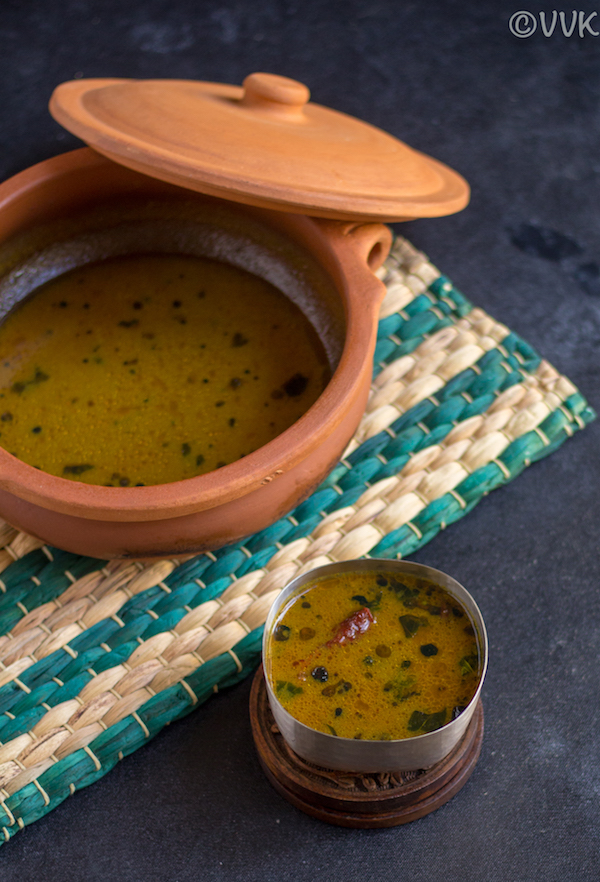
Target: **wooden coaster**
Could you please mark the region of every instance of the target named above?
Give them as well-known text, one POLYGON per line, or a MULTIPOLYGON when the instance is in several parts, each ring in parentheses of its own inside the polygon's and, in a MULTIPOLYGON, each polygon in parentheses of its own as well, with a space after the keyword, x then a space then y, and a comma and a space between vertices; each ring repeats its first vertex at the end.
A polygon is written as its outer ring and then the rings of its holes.
POLYGON ((473 770, 480 754, 484 728, 483 709, 480 700, 463 738, 447 757, 429 769, 414 771, 365 774, 327 770, 303 760, 289 748, 280 733, 269 706, 262 665, 254 677, 250 699, 250 712, 253 737, 261 765, 268 779, 278 792, 296 807, 316 818, 336 825, 359 828, 383 828, 407 823, 427 815, 445 803, 463 787, 473 770))

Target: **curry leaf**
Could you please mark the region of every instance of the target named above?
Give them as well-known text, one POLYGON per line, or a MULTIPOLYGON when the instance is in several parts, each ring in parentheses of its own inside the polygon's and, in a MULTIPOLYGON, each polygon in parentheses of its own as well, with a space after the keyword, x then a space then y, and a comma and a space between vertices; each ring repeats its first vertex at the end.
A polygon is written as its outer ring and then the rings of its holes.
POLYGON ((417 632, 422 622, 417 616, 406 614, 398 617, 407 638, 412 638, 417 632))
POLYGON ((363 595, 354 595, 351 599, 361 604, 361 606, 369 608, 371 610, 378 610, 381 604, 382 595, 382 591, 380 591, 373 600, 369 600, 363 595))
POLYGON ((419 589, 412 588, 392 577, 390 579, 390 586, 399 599, 404 605, 406 607, 410 608, 415 605, 414 599, 420 594, 419 589))
POLYGON ((386 683, 383 688, 385 692, 391 692, 394 698, 398 701, 403 701, 413 695, 419 694, 412 689, 416 684, 417 680, 415 676, 411 674, 406 674, 399 672, 394 679, 386 683))
POLYGON ((408 730, 412 732, 421 731, 425 733, 434 731, 440 728, 445 724, 447 713, 446 708, 435 713, 429 714, 416 710, 412 713, 408 723, 408 730))
POLYGON ((462 676, 467 676, 471 674, 475 674, 477 672, 479 660, 477 654, 472 654, 462 658, 459 662, 459 664, 462 676))
POLYGON ((444 709, 435 713, 428 715, 428 717, 421 727, 423 732, 432 732, 442 727, 446 721, 446 709, 444 709))

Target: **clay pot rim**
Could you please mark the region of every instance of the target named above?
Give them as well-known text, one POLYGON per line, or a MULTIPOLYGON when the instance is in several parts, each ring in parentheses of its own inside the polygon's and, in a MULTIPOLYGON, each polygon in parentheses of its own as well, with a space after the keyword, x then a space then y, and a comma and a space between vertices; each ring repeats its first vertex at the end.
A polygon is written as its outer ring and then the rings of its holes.
MULTIPOLYGON (((364 369, 364 353, 368 352, 379 305, 385 289, 373 272, 385 259, 391 243, 391 232, 381 224, 328 221, 264 209, 256 209, 264 214, 314 226, 314 231, 328 247, 335 262, 335 273, 326 270, 342 301, 346 314, 346 335, 339 363, 325 390, 313 405, 291 426, 275 438, 247 456, 212 472, 170 483, 137 487, 107 487, 70 480, 41 471, 15 457, 0 446, 0 488, 18 497, 50 510, 98 520, 152 520, 204 510, 233 500, 275 479, 301 462, 344 417, 346 399, 353 395, 364 369)), ((86 146, 48 159, 28 168, 0 184, 0 208, 52 176, 110 161, 86 146)))

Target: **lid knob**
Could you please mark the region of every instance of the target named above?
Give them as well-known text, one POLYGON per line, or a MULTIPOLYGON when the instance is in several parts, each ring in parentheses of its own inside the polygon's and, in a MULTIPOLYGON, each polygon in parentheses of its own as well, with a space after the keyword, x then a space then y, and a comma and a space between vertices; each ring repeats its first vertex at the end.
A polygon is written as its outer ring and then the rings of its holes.
POLYGON ((243 83, 244 93, 241 102, 243 106, 256 110, 263 111, 291 120, 303 118, 303 108, 310 98, 310 91, 305 85, 295 80, 282 76, 257 72, 246 77, 243 83))

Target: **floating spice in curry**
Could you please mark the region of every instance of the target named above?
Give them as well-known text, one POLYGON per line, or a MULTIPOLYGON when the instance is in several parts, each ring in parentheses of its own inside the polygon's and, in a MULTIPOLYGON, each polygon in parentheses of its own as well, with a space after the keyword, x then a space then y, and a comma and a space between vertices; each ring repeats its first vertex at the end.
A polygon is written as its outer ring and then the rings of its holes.
POLYGON ((24 461, 54 475, 89 483, 120 487, 167 483, 212 471, 237 460, 269 442, 296 421, 315 401, 331 378, 322 342, 300 309, 269 283, 243 270, 203 258, 178 255, 148 254, 107 260, 76 269, 40 287, 0 324, 0 445, 24 461))
POLYGON ((476 630, 465 608, 440 585, 405 573, 401 579, 391 572, 342 572, 304 584, 302 594, 294 596, 280 612, 267 647, 266 671, 278 700, 293 717, 311 728, 341 737, 372 740, 396 740, 431 732, 458 717, 473 698, 481 679, 482 657, 476 630))

